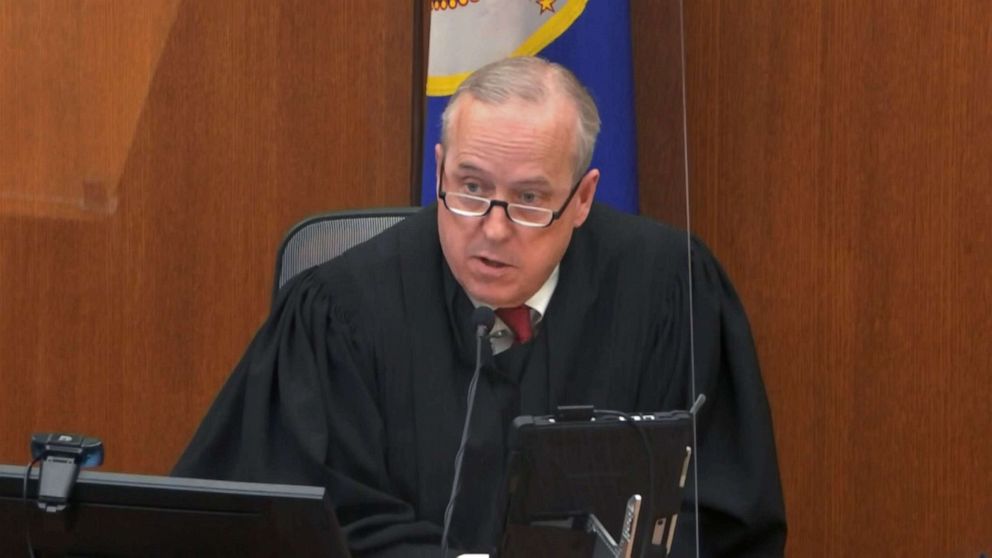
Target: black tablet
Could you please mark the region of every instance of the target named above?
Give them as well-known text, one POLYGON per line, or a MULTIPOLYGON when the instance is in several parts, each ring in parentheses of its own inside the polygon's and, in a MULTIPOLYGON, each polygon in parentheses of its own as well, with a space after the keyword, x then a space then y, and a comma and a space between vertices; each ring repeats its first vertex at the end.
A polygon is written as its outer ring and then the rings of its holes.
POLYGON ((575 531, 587 523, 588 516, 593 515, 618 545, 623 540, 625 516, 631 511, 636 512, 626 530, 634 535, 627 556, 666 557, 674 535, 692 455, 692 422, 690 413, 685 411, 641 413, 627 415, 593 411, 587 408, 578 412, 560 412, 556 415, 518 417, 514 422, 510 443, 511 453, 507 484, 507 512, 501 556, 578 555, 587 552, 576 547, 562 553, 562 545, 573 544, 560 529, 543 529, 552 525, 575 531), (631 510, 628 504, 635 495, 640 495, 639 509, 631 510), (534 548, 549 544, 558 548, 534 548))

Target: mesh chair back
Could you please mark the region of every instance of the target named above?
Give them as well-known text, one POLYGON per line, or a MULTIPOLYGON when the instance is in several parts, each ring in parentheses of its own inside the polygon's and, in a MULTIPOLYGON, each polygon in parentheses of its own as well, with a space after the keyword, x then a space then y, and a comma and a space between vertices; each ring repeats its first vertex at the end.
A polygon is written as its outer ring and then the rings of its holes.
POLYGON ((322 214, 308 217, 290 229, 283 241, 277 254, 272 303, 274 304, 280 288, 301 271, 334 258, 349 249, 375 236, 420 209, 416 207, 344 211, 322 214))

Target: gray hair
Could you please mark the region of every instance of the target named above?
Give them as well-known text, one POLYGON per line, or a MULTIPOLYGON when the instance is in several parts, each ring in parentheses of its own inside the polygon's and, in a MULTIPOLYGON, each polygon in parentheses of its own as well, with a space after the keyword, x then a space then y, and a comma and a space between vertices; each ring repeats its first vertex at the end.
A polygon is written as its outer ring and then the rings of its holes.
POLYGON ((500 60, 482 67, 465 79, 450 98, 442 116, 441 144, 446 148, 448 144, 449 128, 454 111, 461 96, 466 93, 486 104, 501 104, 514 98, 536 103, 542 103, 552 91, 560 93, 573 102, 578 114, 575 151, 575 178, 582 176, 589 168, 601 124, 597 107, 590 94, 570 70, 559 64, 537 57, 514 57, 500 60))

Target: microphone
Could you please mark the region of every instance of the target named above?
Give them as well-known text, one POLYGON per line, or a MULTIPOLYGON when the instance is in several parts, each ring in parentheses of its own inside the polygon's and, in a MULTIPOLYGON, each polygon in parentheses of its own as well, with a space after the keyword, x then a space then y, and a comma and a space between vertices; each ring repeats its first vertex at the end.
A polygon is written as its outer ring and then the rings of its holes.
POLYGON ((495 313, 493 309, 485 306, 481 306, 474 309, 471 319, 473 324, 476 328, 476 335, 478 338, 482 338, 488 335, 489 331, 494 327, 495 321, 495 313))
POLYGON ((480 306, 473 311, 471 319, 476 331, 476 363, 474 372, 468 388, 466 414, 461 439, 455 460, 451 494, 445 512, 441 546, 442 558, 447 557, 448 543, 448 535, 453 514, 456 498, 460 488, 460 476, 464 453, 469 433, 472 413, 477 385, 482 365, 483 341, 488 339, 488 335, 495 323, 495 313, 490 307, 480 306))

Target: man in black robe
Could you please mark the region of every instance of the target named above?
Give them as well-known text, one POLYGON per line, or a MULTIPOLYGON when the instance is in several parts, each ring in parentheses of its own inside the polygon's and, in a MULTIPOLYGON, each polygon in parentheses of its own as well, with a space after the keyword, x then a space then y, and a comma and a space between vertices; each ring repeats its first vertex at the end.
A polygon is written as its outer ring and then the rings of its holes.
MULTIPOLYGON (((687 250, 686 234, 646 219, 622 214, 592 202, 600 172, 588 168, 600 121, 593 101, 567 70, 533 57, 497 62, 473 74, 453 96, 443 118, 442 143, 436 147, 439 200, 361 246, 295 277, 281 292, 276 305, 212 407, 173 473, 184 476, 327 486, 353 555, 381 557, 436 556, 467 404, 466 395, 476 362, 473 307, 514 308, 526 304, 530 322, 522 327, 509 317, 496 323, 495 358, 478 383, 463 470, 472 477, 463 481, 451 527, 452 548, 490 551, 498 538, 501 519, 495 504, 502 489, 508 433, 514 416, 549 414, 559 405, 580 404, 624 411, 688 409, 696 392, 709 398, 697 418, 698 500, 701 556, 780 556, 784 548, 785 522, 770 414, 746 317, 735 292, 713 256, 697 241, 687 250)), ((689 490, 673 551, 674 556, 695 556, 694 490, 689 490)))

